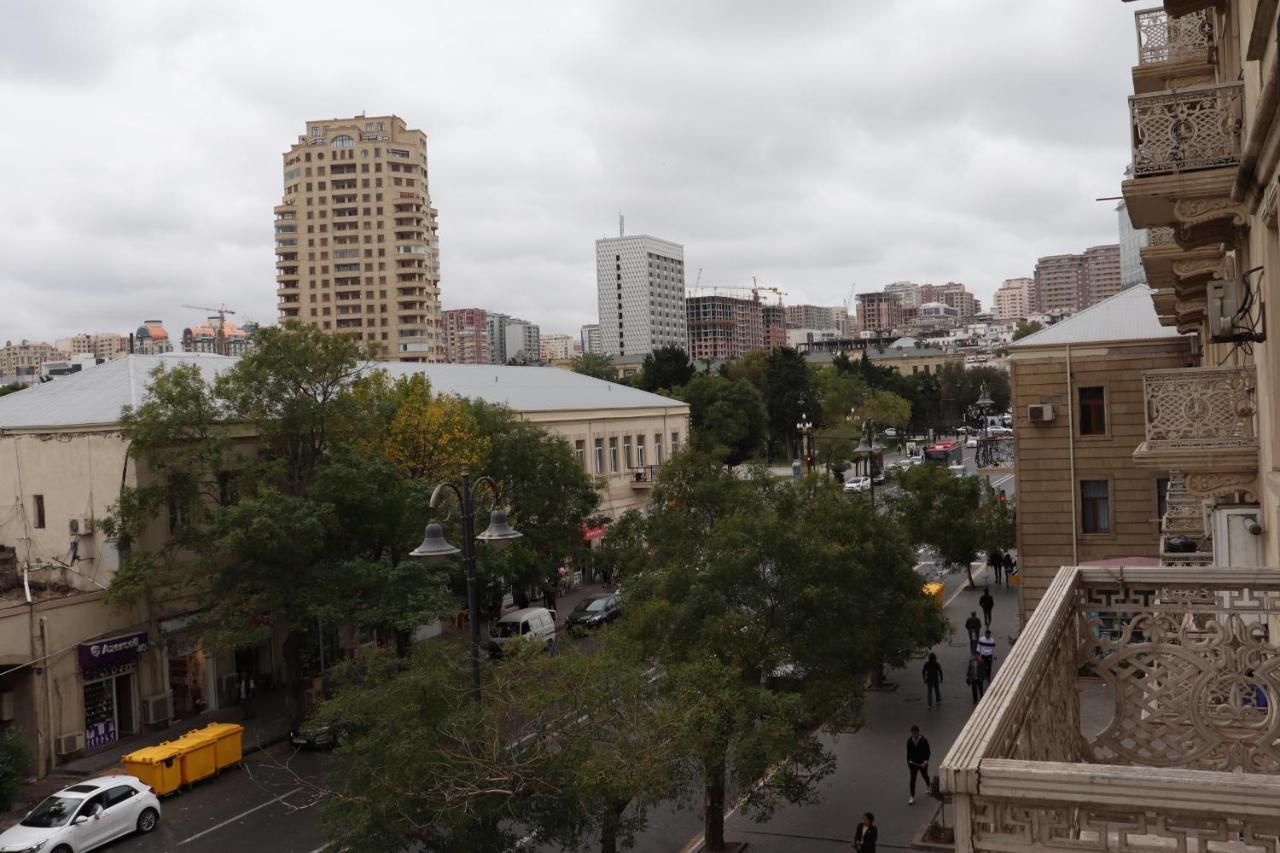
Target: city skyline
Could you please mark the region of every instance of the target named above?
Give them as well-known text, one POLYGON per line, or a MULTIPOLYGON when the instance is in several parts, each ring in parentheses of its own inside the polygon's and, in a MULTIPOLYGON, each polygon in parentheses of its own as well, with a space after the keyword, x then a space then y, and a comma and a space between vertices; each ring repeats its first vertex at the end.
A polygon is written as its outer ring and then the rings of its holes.
POLYGON ((1115 242, 1115 214, 1093 198, 1108 194, 1128 157, 1122 77, 1106 70, 1130 54, 1129 7, 1054 3, 1054 29, 1035 26, 1049 10, 1009 4, 992 22, 960 9, 814 7, 802 18, 770 6, 683 10, 680 28, 621 7, 567 6, 551 15, 513 5, 499 10, 517 33, 536 20, 546 33, 537 49, 493 31, 490 18, 456 9, 413 8, 394 31, 341 14, 342 31, 356 53, 381 61, 319 66, 302 51, 279 52, 285 30, 296 44, 324 45, 336 30, 339 8, 319 6, 298 17, 285 4, 199 18, 161 4, 79 7, 84 26, 68 31, 53 10, 29 1, 8 8, 0 82, 19 124, 42 132, 7 136, 0 150, 31 167, 15 173, 11 192, 25 203, 2 214, 0 286, 10 298, 0 338, 54 338, 89 329, 128 330, 146 313, 177 327, 200 321, 179 308, 196 298, 225 303, 245 319, 272 323, 276 315, 270 208, 279 202, 279 157, 307 119, 395 113, 427 134, 432 155, 432 200, 440 211, 442 308, 493 305, 563 332, 596 321, 592 247, 626 213, 629 233, 663 234, 687 246, 688 281, 745 284, 752 275, 784 287, 796 303, 840 304, 852 288, 875 289, 895 280, 964 281, 986 305, 1003 278, 1029 274, 1036 258, 1070 246, 1115 242), (606 47, 623 37, 641 40, 671 59, 657 72, 606 47), (259 83, 305 72, 314 84, 286 95, 259 83), (1083 64, 1059 48, 1087 42, 1098 61, 1083 64), (88 131, 101 148, 93 159, 74 156, 88 131), (860 34, 899 31, 904 51, 860 34), (943 66, 954 70, 948 97, 941 97, 935 79, 943 66), (84 251, 57 249, 69 231, 84 251), (417 86, 422 78, 451 80, 450 86, 417 86), (1077 91, 1066 103, 1045 92, 1077 91), (761 50, 779 61, 754 63, 761 50))

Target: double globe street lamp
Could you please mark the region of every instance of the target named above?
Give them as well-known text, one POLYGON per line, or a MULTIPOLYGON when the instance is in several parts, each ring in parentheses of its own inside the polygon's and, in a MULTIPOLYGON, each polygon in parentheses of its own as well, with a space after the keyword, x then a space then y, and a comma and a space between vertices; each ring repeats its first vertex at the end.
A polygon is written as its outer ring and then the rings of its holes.
POLYGON ((479 704, 481 695, 480 640, 475 541, 484 542, 495 548, 500 548, 524 535, 509 525, 506 512, 495 508, 490 513, 489 526, 479 534, 475 533, 475 499, 477 491, 485 487, 492 495, 496 505, 501 499, 501 492, 497 482, 487 475, 471 482, 468 469, 464 466, 461 472, 461 485, 446 481, 435 486, 428 506, 434 515, 442 495, 447 491, 451 492, 459 499, 462 542, 461 549, 449 543, 444 537, 441 524, 433 520, 427 524, 423 541, 410 555, 436 561, 462 553, 466 579, 473 699, 479 704))
POLYGON ((985 382, 980 385, 980 395, 976 402, 981 416, 981 436, 978 457, 974 462, 979 466, 986 466, 994 464, 989 429, 988 412, 994 403, 988 392, 985 382))
MULTIPOLYGON (((874 470, 875 454, 883 451, 883 447, 877 442, 877 431, 875 422, 867 418, 862 424, 862 434, 859 443, 854 452, 859 459, 866 461, 865 474, 868 478, 871 507, 875 509, 875 474, 874 470)), ((855 420, 855 415, 851 411, 850 420, 855 420)))
POLYGON ((814 461, 813 454, 813 434, 814 424, 807 418, 807 414, 802 412, 800 419, 796 424, 796 429, 800 436, 800 449, 806 463, 806 473, 812 474, 814 461))

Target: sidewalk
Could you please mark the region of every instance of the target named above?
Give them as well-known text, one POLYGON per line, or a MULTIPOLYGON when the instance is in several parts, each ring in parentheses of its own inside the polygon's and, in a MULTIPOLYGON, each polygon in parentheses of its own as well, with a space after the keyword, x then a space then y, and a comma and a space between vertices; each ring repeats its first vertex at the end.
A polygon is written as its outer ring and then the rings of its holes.
POLYGON ((54 767, 46 778, 24 785, 17 795, 14 808, 9 813, 0 813, 0 826, 8 825, 20 818, 36 804, 49 795, 79 780, 95 776, 123 772, 122 758, 133 751, 174 739, 191 730, 216 722, 229 722, 244 725, 243 750, 245 755, 283 740, 289 736, 290 721, 284 707, 283 695, 263 695, 255 703, 256 717, 244 721, 242 709, 237 705, 203 713, 172 723, 166 727, 128 738, 112 747, 54 767))
MULTIPOLYGON (((759 824, 735 813, 726 824, 727 838, 748 843, 751 853, 843 853, 848 850, 856 825, 865 811, 874 812, 879 830, 879 846, 888 849, 910 849, 917 833, 928 824, 939 806, 920 782, 917 788, 915 805, 908 805, 908 773, 904 749, 911 725, 918 725, 931 746, 930 772, 934 775, 973 709, 970 691, 964 680, 969 651, 963 624, 971 611, 978 611, 983 584, 993 577, 986 569, 974 575, 978 590, 966 590, 962 573, 959 588, 949 588, 946 614, 956 628, 951 640, 934 648, 944 672, 941 704, 928 708, 920 671, 924 660, 914 660, 904 669, 891 672, 887 677, 899 687, 889 692, 868 692, 864 705, 864 725, 859 731, 823 735, 825 744, 837 758, 836 770, 821 783, 817 802, 809 805, 781 807, 768 821, 759 824)), ((998 640, 996 673, 1009 651, 1008 636, 1017 630, 1017 588, 990 585, 994 600, 992 634, 998 640)))

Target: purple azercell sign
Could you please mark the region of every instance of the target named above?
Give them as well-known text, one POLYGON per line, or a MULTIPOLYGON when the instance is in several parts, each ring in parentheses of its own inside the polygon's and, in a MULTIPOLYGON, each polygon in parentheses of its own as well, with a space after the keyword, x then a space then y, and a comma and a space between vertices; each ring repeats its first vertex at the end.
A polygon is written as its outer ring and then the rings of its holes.
POLYGON ((78 657, 81 668, 94 668, 134 660, 138 654, 147 649, 147 632, 139 632, 132 634, 115 637, 82 644, 78 648, 78 657))

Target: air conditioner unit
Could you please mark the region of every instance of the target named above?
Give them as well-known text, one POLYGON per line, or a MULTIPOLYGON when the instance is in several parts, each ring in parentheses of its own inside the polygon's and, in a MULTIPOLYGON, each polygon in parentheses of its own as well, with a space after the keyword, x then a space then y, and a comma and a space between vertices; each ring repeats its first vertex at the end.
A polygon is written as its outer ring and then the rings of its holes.
POLYGON ((55 740, 55 753, 59 756, 66 756, 83 750, 85 736, 83 732, 76 732, 78 733, 60 735, 55 740))
POLYGON ((1229 342, 1237 340, 1241 330, 1237 325, 1236 316, 1243 304, 1246 292, 1246 285, 1242 279, 1237 278, 1229 281, 1218 280, 1212 281, 1206 286, 1206 315, 1211 337, 1215 342, 1229 342))
POLYGON ((15 715, 15 706, 14 693, 10 691, 5 692, 0 692, 0 721, 8 722, 13 720, 15 715))
POLYGON ((153 725, 165 725, 173 718, 171 696, 167 693, 146 697, 141 704, 141 718, 143 723, 153 725))
POLYGON ((72 535, 87 535, 93 533, 93 519, 86 517, 78 517, 69 519, 69 530, 72 535))
POLYGON ((1028 405, 1028 419, 1033 423, 1047 423, 1054 420, 1054 413, 1053 406, 1049 404, 1028 405))

